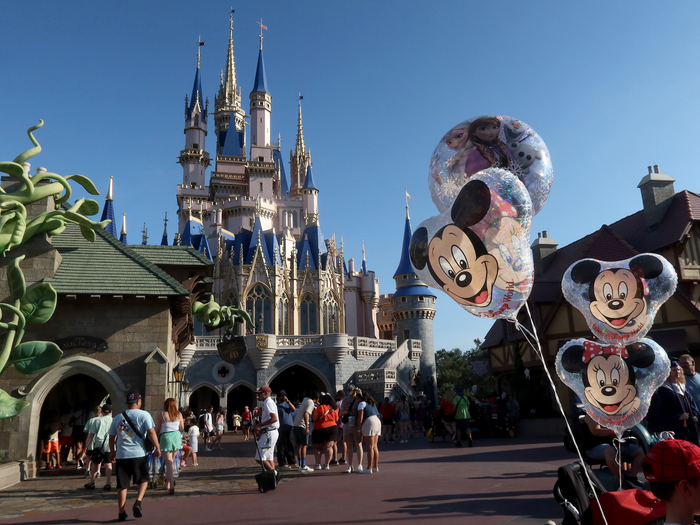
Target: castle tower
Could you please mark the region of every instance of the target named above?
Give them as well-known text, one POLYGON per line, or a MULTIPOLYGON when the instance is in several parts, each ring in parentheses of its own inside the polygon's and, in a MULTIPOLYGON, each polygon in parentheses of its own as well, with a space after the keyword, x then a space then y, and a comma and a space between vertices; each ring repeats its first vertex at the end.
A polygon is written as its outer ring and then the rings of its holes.
POLYGON ((319 191, 316 187, 313 179, 312 166, 308 166, 304 185, 302 189, 302 200, 304 213, 306 217, 306 224, 309 226, 318 225, 319 214, 318 209, 318 195, 319 191))
POLYGON ((435 314, 435 295, 415 274, 410 261, 409 247, 412 234, 408 206, 406 206, 406 216, 403 243, 400 263, 394 275, 397 290, 393 297, 393 310, 392 315, 395 325, 395 331, 398 345, 402 344, 406 339, 420 340, 422 351, 419 370, 421 379, 421 385, 419 389, 435 402, 437 401, 436 367, 433 343, 433 321, 435 314))
POLYGON ((182 211, 186 201, 190 200, 200 201, 207 198, 208 191, 205 177, 207 168, 212 163, 209 155, 205 150, 205 140, 207 133, 208 100, 205 102, 201 85, 200 68, 200 53, 198 49, 197 62, 197 67, 194 81, 191 100, 185 99, 185 124, 184 131, 186 139, 185 149, 181 150, 178 162, 183 168, 183 182, 178 190, 179 220, 182 229, 187 219, 182 211))
POLYGON ((225 144, 231 120, 234 122, 240 149, 244 152, 246 151, 245 138, 245 112, 241 106, 241 87, 237 84, 233 40, 233 10, 230 17, 228 49, 225 68, 221 73, 221 79, 218 93, 215 98, 215 109, 214 116, 217 138, 217 155, 221 155, 225 144))
POLYGON ((113 202, 113 178, 111 175, 107 194, 105 199, 105 203, 101 217, 101 221, 110 220, 111 222, 105 227, 105 231, 110 234, 116 238, 117 236, 117 231, 115 221, 115 216, 113 202))
POLYGON ((251 136, 251 152, 250 156, 252 161, 267 162, 272 162, 272 155, 270 127, 271 115, 271 96, 267 90, 266 76, 263 55, 263 42, 262 27, 261 25, 260 46, 254 86, 250 96, 251 136))
POLYGON ((305 145, 303 129, 301 100, 303 100, 303 96, 299 95, 298 113, 297 136, 295 146, 290 152, 290 163, 291 179, 290 196, 294 197, 303 193, 303 187, 305 183, 305 176, 310 165, 310 152, 305 145))

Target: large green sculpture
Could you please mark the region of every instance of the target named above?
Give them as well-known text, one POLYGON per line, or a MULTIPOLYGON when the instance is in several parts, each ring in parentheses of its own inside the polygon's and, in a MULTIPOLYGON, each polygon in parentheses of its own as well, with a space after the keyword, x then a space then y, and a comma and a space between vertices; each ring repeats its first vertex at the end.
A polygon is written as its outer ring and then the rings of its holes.
POLYGON ((221 306, 214 301, 214 296, 210 294, 208 302, 203 303, 196 300, 192 309, 198 321, 212 328, 226 327, 232 330, 238 322, 245 322, 252 326, 253 323, 248 313, 244 310, 226 306, 221 306))
MULTIPOLYGON (((13 250, 40 234, 56 235, 62 232, 68 223, 77 224, 88 241, 95 242, 95 230, 104 229, 110 221, 95 222, 87 217, 99 213, 99 203, 92 199, 77 199, 73 205, 66 204, 72 193, 69 181, 76 182, 92 195, 100 195, 93 183, 88 178, 81 175, 61 176, 54 173, 44 172, 31 176, 23 166, 24 162, 41 152, 41 147, 31 132, 43 126, 41 119, 39 124, 26 131, 34 147, 20 154, 12 162, 0 162, 0 172, 7 174, 21 184, 13 191, 7 193, 0 187, 0 252, 6 261, 10 303, 0 303, 0 375, 12 364, 18 372, 25 374, 35 374, 55 364, 63 355, 56 343, 40 341, 22 342, 27 324, 42 324, 50 319, 56 307, 57 293, 49 283, 39 283, 28 289, 20 265, 25 255, 13 256, 13 250), (56 209, 42 213, 28 220, 25 206, 49 197, 54 199, 56 209)), ((0 388, 0 419, 13 417, 26 408, 30 403, 14 398, 0 388)))

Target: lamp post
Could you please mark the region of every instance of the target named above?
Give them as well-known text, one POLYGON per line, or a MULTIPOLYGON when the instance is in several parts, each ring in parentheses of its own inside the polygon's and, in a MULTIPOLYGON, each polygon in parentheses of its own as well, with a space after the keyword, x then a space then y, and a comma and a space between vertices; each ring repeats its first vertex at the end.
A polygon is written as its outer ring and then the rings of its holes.
POLYGON ((168 382, 172 384, 174 383, 177 384, 178 400, 178 408, 180 407, 181 395, 181 391, 182 381, 184 374, 184 369, 179 362, 178 365, 173 368, 172 373, 173 377, 173 381, 168 382))

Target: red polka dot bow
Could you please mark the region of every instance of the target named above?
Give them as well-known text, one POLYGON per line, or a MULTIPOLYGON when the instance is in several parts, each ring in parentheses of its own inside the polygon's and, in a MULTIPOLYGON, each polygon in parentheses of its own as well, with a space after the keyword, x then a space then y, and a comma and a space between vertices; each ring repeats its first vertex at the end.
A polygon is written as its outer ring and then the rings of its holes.
POLYGON ((584 351, 582 359, 584 363, 588 363, 593 358, 600 355, 619 355, 623 358, 628 358, 628 353, 625 347, 610 345, 602 345, 592 341, 584 341, 584 351))

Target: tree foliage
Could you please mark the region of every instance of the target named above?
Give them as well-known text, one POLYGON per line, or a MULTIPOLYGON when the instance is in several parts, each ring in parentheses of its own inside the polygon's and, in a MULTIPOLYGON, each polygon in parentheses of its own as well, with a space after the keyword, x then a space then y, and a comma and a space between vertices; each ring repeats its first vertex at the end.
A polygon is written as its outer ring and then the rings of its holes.
POLYGON ((477 398, 483 399, 491 395, 497 388, 495 377, 489 372, 482 376, 478 376, 474 371, 472 360, 489 360, 488 350, 480 348, 482 342, 478 339, 474 339, 474 347, 464 352, 458 348, 448 351, 444 349, 436 351, 436 361, 438 388, 438 393, 440 400, 457 385, 464 387, 465 391, 471 393, 473 385, 477 385, 477 398))

